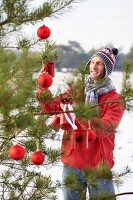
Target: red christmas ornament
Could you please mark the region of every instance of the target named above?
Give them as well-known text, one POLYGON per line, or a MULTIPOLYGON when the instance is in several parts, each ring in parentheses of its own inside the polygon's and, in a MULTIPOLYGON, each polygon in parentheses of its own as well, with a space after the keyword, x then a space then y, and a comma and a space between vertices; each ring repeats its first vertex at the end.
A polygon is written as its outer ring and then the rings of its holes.
POLYGON ((45 158, 45 155, 39 150, 37 150, 32 154, 31 159, 32 163, 36 165, 40 165, 44 162, 45 158))
POLYGON ((45 73, 41 73, 37 79, 37 82, 40 88, 47 88, 51 86, 53 82, 52 76, 47 73, 43 72, 45 73))
POLYGON ((42 26, 39 28, 38 27, 37 34, 40 39, 46 39, 50 36, 51 32, 49 28, 50 27, 48 27, 44 25, 42 26))
POLYGON ((20 144, 16 144, 16 145, 11 146, 9 150, 9 155, 12 159, 17 160, 21 160, 25 157, 26 151, 25 147, 21 146, 20 144))
POLYGON ((44 71, 46 72, 53 77, 55 76, 55 62, 50 62, 46 64, 42 64, 44 65, 42 66, 44 71))

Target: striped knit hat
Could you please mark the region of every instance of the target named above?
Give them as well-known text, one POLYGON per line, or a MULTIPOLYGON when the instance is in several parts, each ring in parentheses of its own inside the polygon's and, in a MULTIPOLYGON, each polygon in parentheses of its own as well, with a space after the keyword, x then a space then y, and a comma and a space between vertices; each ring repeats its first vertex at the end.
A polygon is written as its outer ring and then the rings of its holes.
POLYGON ((96 56, 100 57, 103 61, 104 62, 105 70, 105 76, 107 76, 113 71, 115 63, 116 63, 116 57, 118 53, 118 49, 116 48, 112 48, 112 49, 108 47, 105 48, 100 50, 95 53, 94 54, 89 60, 87 63, 86 68, 90 63, 91 59, 96 56))

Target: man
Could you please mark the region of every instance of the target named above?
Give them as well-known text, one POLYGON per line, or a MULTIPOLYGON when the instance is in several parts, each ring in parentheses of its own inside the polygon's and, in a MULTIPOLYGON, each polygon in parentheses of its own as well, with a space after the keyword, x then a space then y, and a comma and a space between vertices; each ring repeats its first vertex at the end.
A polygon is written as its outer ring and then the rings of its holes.
MULTIPOLYGON (((93 118, 89 121, 88 126, 84 124, 79 122, 80 126, 79 127, 77 123, 77 128, 76 132, 83 136, 83 139, 80 141, 72 141, 76 140, 74 135, 75 131, 74 130, 70 135, 70 131, 64 131, 62 146, 62 155, 61 159, 64 164, 63 169, 63 184, 66 185, 66 180, 69 176, 75 175, 78 185, 77 189, 66 186, 63 187, 64 200, 75 200, 86 199, 82 197, 82 193, 83 189, 88 187, 90 199, 95 199, 100 200, 100 195, 104 194, 111 195, 115 195, 114 187, 111 179, 106 178, 100 178, 97 182, 96 187, 91 185, 88 180, 85 176, 85 171, 87 168, 96 169, 101 163, 105 163, 110 170, 114 164, 113 155, 115 135, 115 131, 119 124, 123 115, 124 111, 124 107, 121 95, 117 93, 113 84, 110 78, 108 77, 112 71, 114 67, 118 50, 114 48, 104 48, 94 54, 88 62, 86 66, 86 70, 90 71, 87 82, 85 86, 85 103, 91 103, 98 104, 98 117, 93 118), (86 129, 86 134, 88 134, 87 130, 95 134, 92 140, 88 140, 88 136, 84 134, 86 129), (87 143, 83 142, 87 139, 87 143)), ((114 197, 110 199, 116 199, 114 197)), ((107 199, 109 200, 109 197, 107 199)))
MULTIPOLYGON (((114 187, 112 182, 111 169, 114 165, 113 152, 115 145, 115 131, 119 124, 122 118, 124 111, 124 107, 121 95, 116 92, 115 88, 113 83, 109 77, 114 68, 118 51, 116 48, 105 48, 100 50, 93 55, 88 62, 86 66, 86 69, 89 73, 84 92, 85 94, 84 104, 92 103, 96 106, 98 115, 92 118, 88 123, 84 123, 80 120, 76 119, 75 124, 71 122, 75 122, 70 119, 69 114, 65 115, 66 119, 70 126, 63 126, 63 121, 62 123, 63 115, 60 118, 60 122, 58 119, 58 124, 56 124, 57 120, 55 120, 54 128, 60 123, 61 129, 64 129, 61 152, 61 160, 63 163, 63 176, 62 180, 64 200, 80 200, 87 199, 83 195, 87 188, 88 188, 91 200, 100 200, 102 194, 109 195, 107 199, 115 199, 114 193, 115 195, 114 187), (96 184, 92 184, 88 176, 86 176, 86 171, 91 169, 96 171, 102 163, 109 169, 107 174, 102 175, 102 178, 98 173, 98 177, 96 184), (72 182, 76 179, 76 183, 71 185, 70 182, 72 182), (109 196, 114 196, 110 198, 109 196)), ((63 108, 60 98, 56 97, 52 107, 52 102, 48 104, 51 106, 51 110, 56 111, 61 111, 63 108)), ((42 107, 44 112, 48 110, 45 103, 42 107)), ((93 171, 90 171, 91 175, 93 171)))

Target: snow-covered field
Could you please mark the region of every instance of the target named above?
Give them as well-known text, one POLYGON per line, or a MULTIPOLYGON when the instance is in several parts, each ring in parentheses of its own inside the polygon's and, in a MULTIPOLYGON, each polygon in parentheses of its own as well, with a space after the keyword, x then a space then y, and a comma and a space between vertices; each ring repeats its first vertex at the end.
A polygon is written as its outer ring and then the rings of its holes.
MULTIPOLYGON (((121 122, 117 131, 116 138, 116 144, 114 154, 115 160, 115 164, 113 168, 113 171, 118 172, 116 171, 120 172, 123 171, 126 166, 128 166, 133 172, 133 131, 132 127, 133 123, 133 113, 128 113, 130 112, 125 111, 123 118, 121 122)), ((118 189, 116 186, 116 194, 126 192, 133 192, 133 175, 131 174, 123 177, 123 183, 118 189)), ((55 74, 53 86, 51 86, 51 90, 55 91, 58 86, 60 87, 60 89, 64 88, 64 80, 68 79, 72 75, 70 73, 66 73, 56 72, 55 74)), ((62 170, 62 165, 60 162, 57 166, 53 166, 50 170, 47 171, 47 173, 50 173, 53 179, 54 180, 59 179, 57 180, 61 180, 62 170)), ((111 77, 116 87, 116 89, 119 93, 121 89, 122 76, 122 73, 118 72, 113 72, 111 76, 111 77)), ((125 196, 121 196, 117 197, 117 200, 133 200, 133 195, 123 195, 125 196)), ((61 190, 58 190, 58 198, 59 200, 63 200, 62 194, 61 190)), ((57 147, 55 146, 60 146, 60 142, 53 144, 48 144, 57 147)), ((57 133, 61 136, 62 132, 57 133)))

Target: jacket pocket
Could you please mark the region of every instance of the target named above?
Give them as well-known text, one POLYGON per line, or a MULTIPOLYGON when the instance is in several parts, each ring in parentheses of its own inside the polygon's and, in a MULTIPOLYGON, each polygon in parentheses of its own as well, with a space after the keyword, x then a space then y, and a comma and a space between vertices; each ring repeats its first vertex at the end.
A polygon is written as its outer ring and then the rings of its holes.
POLYGON ((85 130, 81 130, 77 129, 78 130, 73 130, 73 136, 74 144, 74 148, 78 147, 81 148, 86 148, 88 149, 90 142, 93 142, 95 140, 96 136, 94 131, 90 129, 85 130))

